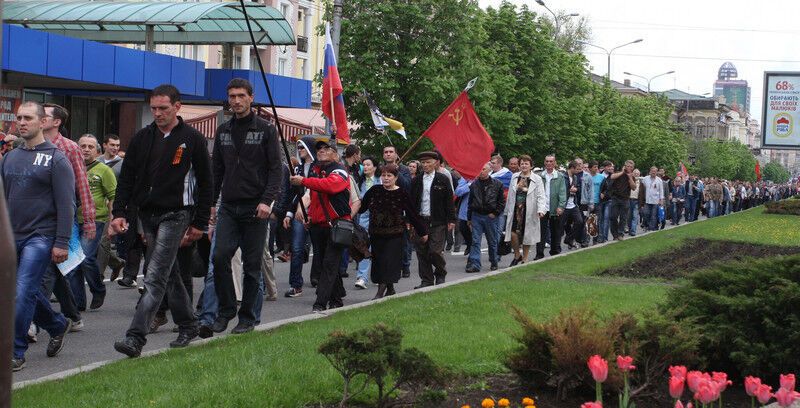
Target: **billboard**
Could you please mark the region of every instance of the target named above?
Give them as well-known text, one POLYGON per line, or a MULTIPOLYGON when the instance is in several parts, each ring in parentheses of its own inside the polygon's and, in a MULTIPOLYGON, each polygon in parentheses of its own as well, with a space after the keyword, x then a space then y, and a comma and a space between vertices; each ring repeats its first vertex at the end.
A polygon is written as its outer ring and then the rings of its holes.
POLYGON ((800 72, 765 72, 764 93, 762 115, 762 148, 771 149, 800 149, 800 108, 800 72))

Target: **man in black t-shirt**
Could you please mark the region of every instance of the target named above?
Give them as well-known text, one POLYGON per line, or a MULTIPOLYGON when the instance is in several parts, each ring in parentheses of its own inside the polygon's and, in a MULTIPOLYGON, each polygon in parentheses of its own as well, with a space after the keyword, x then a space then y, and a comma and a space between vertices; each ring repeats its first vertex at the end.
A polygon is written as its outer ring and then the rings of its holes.
POLYGON ((630 195, 631 190, 636 189, 636 181, 633 176, 633 172, 635 165, 632 160, 628 160, 621 171, 614 173, 609 176, 609 194, 611 199, 610 218, 610 230, 615 240, 621 240, 623 239, 627 216, 627 205, 630 195))

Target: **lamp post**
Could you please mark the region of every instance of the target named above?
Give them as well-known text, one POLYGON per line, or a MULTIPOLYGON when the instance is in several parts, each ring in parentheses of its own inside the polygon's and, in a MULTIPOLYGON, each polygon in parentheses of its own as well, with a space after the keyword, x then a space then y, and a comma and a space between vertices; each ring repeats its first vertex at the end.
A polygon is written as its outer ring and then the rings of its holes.
POLYGON ((656 78, 667 75, 675 73, 674 69, 669 71, 661 74, 659 74, 649 78, 628 72, 622 72, 626 75, 627 75, 643 79, 647 82, 647 92, 650 93, 651 89, 651 82, 656 78))
MULTIPOLYGON (((555 29, 554 38, 556 38, 560 32, 560 18, 545 4, 543 0, 536 0, 536 3, 545 8, 549 12, 553 15, 554 20, 555 24, 555 29)), ((572 17, 576 17, 580 15, 577 13, 571 13, 565 16, 566 18, 572 17)))
POLYGON ((611 56, 614 51, 625 46, 642 42, 644 39, 638 39, 609 49, 584 41, 579 41, 579 43, 597 48, 603 50, 607 55, 607 79, 610 81, 611 56))

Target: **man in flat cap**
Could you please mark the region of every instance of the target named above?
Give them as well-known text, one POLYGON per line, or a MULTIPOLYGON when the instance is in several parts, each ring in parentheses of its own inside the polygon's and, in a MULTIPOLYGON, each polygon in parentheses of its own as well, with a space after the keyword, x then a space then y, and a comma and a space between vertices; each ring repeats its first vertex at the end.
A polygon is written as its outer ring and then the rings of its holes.
POLYGON ((441 159, 437 152, 427 151, 419 154, 418 158, 423 171, 422 175, 414 178, 411 185, 411 197, 416 210, 428 227, 429 234, 426 242, 414 233, 411 238, 415 246, 418 259, 421 282, 415 289, 444 283, 446 274, 446 263, 443 254, 447 230, 453 230, 456 220, 451 182, 444 174, 437 172, 441 159))

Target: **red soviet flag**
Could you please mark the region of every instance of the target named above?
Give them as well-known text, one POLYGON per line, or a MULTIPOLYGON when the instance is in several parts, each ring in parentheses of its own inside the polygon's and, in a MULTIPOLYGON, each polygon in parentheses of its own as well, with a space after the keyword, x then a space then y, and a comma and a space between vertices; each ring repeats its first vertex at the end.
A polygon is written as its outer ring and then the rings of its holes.
POLYGON ((755 167, 755 172, 757 179, 757 181, 761 181, 762 178, 761 175, 760 163, 757 160, 755 167))
POLYGON ((490 159, 491 155, 495 148, 491 138, 481 123, 468 97, 466 92, 462 92, 423 134, 431 140, 447 162, 464 177, 468 179, 476 179, 483 167, 490 159))

